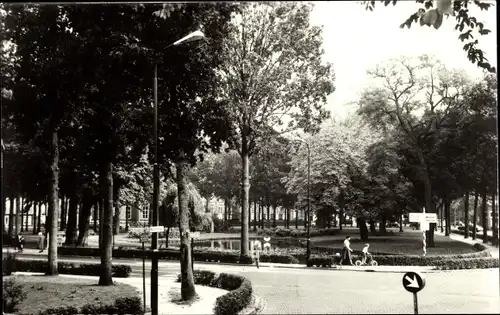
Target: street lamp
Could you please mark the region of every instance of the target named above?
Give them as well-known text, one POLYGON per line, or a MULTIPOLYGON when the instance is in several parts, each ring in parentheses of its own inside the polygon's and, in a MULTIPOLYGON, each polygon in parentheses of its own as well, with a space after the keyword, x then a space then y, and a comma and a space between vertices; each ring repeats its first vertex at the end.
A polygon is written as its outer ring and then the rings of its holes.
MULTIPOLYGON (((157 132, 158 116, 157 78, 157 63, 155 60, 154 65, 154 85, 153 89, 154 97, 154 116, 153 127, 154 151, 153 190, 153 212, 152 225, 157 227, 159 219, 158 215, 159 193, 159 176, 158 153, 158 136, 157 132)), ((153 253, 152 258, 151 281, 151 311, 152 315, 158 315, 158 256, 153 253)), ((171 46, 177 46, 184 43, 200 40, 206 37, 204 35, 201 31, 195 31, 165 47, 165 49, 171 46)), ((158 249, 158 233, 152 233, 152 241, 151 248, 155 253, 158 249)))
POLYGON ((299 141, 305 144, 307 149, 308 162, 307 183, 307 248, 306 255, 307 265, 309 262, 311 253, 310 232, 311 223, 310 206, 310 165, 311 167, 310 158, 310 144, 301 138, 297 138, 296 141, 299 141))

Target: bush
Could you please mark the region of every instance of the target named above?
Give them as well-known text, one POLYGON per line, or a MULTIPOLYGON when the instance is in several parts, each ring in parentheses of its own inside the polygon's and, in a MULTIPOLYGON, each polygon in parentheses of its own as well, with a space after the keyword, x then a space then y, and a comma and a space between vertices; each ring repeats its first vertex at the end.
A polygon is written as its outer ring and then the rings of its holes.
POLYGON ((44 311, 40 312, 39 311, 39 315, 72 315, 79 314, 78 310, 76 307, 70 306, 64 306, 62 307, 45 309, 44 311))
POLYGON ((3 255, 2 272, 3 276, 7 276, 13 274, 11 273, 15 270, 16 254, 14 253, 7 253, 4 257, 3 255))
POLYGON ((230 292, 217 298, 215 304, 213 311, 215 315, 230 315, 237 314, 246 307, 248 306, 252 298, 252 289, 251 282, 247 279, 240 276, 222 273, 217 280, 218 287, 228 290, 232 290, 230 292))
MULTIPOLYGON (((252 289, 251 282, 247 279, 241 276, 223 273, 219 274, 206 270, 195 270, 193 274, 195 284, 196 284, 220 288, 231 291, 217 298, 213 311, 217 315, 232 315, 237 314, 242 310, 248 306, 252 298, 252 289)), ((177 282, 181 282, 181 275, 178 273, 177 282)))
MULTIPOLYGON (((85 275, 100 276, 100 264, 83 264, 68 262, 58 262, 58 272, 62 274, 85 275)), ((15 271, 28 272, 46 272, 48 267, 47 266, 48 262, 43 260, 17 260, 15 263, 15 271)), ((121 278, 125 278, 129 277, 132 271, 131 267, 127 265, 113 265, 112 267, 113 273, 113 277, 121 278)))
POLYGON ((214 225, 214 232, 219 233, 228 233, 229 231, 230 226, 231 226, 228 221, 224 221, 223 219, 219 219, 215 214, 212 217, 212 218, 214 225))
POLYGON ((495 268, 499 268, 500 264, 498 258, 488 257, 482 257, 480 258, 453 259, 448 259, 436 262, 436 269, 441 270, 467 269, 478 269, 495 268))
POLYGON ((295 264, 299 263, 299 260, 295 257, 289 254, 268 254, 262 253, 259 258, 260 262, 261 262, 281 263, 286 264, 295 264))
POLYGON ((41 314, 47 315, 52 314, 96 314, 94 315, 103 314, 120 314, 118 315, 131 314, 136 315, 145 314, 142 306, 142 302, 140 297, 127 297, 125 298, 117 298, 113 305, 99 304, 86 304, 81 308, 80 312, 70 313, 64 313, 64 307, 53 309, 47 310, 41 314))
POLYGON ((17 306, 24 300, 27 298, 27 292, 23 290, 22 286, 15 283, 15 281, 11 279, 8 279, 3 282, 2 298, 3 308, 3 312, 9 313, 13 313, 17 310, 17 306))

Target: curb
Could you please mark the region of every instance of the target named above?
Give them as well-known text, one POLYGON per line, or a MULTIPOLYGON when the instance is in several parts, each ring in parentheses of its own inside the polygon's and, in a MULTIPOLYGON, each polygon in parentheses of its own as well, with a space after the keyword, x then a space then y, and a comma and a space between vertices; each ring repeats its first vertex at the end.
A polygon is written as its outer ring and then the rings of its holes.
POLYGON ((263 310, 265 306, 264 300, 256 295, 252 295, 252 299, 249 305, 244 309, 237 314, 240 315, 253 315, 260 314, 263 310))

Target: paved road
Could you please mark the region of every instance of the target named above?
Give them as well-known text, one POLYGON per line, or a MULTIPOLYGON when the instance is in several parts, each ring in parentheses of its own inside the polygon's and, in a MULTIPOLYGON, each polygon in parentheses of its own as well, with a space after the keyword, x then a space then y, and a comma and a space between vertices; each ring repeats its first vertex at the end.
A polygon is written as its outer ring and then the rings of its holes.
MULTIPOLYGON (((251 280, 256 294, 264 298, 266 305, 263 314, 362 314, 413 313, 413 296, 404 290, 401 282, 403 273, 360 272, 352 271, 307 269, 269 268, 257 269, 253 266, 205 265, 195 263, 195 269, 201 269, 240 274, 251 280)), ((426 273, 427 286, 419 295, 419 313, 500 313, 498 270, 464 270, 446 272, 426 273)), ((174 279, 180 271, 179 262, 160 262, 160 277, 174 279)), ((113 262, 129 263, 132 267, 134 277, 142 277, 142 262, 135 260, 117 260, 113 262)), ((97 263, 98 259, 78 258, 60 259, 63 260, 77 260, 81 262, 92 261, 97 263)), ((146 276, 149 277, 150 263, 146 261, 146 276)))

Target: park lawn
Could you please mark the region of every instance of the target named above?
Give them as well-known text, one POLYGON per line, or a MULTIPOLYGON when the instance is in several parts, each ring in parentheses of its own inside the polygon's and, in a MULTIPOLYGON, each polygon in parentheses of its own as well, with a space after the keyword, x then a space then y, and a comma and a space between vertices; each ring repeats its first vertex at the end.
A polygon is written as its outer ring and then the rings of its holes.
MULTIPOLYGON (((370 237, 367 242, 351 237, 351 247, 352 249, 361 251, 365 243, 370 243, 370 252, 377 253, 399 254, 412 255, 423 255, 422 233, 406 232, 395 236, 377 237, 370 237)), ((478 251, 472 246, 466 243, 460 242, 441 235, 435 234, 435 247, 431 248, 427 247, 427 255, 431 256, 472 253, 478 251)), ((312 239, 312 246, 341 249, 343 245, 341 240, 337 237, 329 239, 324 237, 320 239, 312 239)))
POLYGON ((117 298, 134 297, 139 296, 139 292, 133 287, 129 285, 120 283, 116 283, 112 286, 97 286, 97 280, 91 279, 67 277, 55 276, 33 275, 15 275, 4 277, 3 281, 10 279, 14 279, 15 283, 22 285, 23 289, 28 293, 26 299, 18 305, 18 309, 16 313, 23 314, 37 314, 41 311, 51 308, 56 308, 66 306, 73 306, 80 310, 86 304, 96 304, 100 303, 112 306, 117 298))

